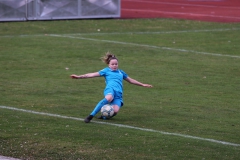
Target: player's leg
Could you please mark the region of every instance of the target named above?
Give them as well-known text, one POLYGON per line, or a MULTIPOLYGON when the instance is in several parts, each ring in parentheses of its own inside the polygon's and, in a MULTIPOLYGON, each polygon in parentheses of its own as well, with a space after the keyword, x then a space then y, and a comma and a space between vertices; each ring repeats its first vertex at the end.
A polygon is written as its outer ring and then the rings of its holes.
POLYGON ((114 113, 112 117, 111 118, 117 115, 117 114, 120 110, 123 105, 123 103, 121 99, 115 99, 111 102, 113 109, 114 107, 114 113))
MULTIPOLYGON (((111 118, 115 116, 116 116, 120 109, 123 105, 122 93, 115 92, 115 94, 113 95, 115 95, 113 100, 112 100, 110 104, 111 104, 114 110, 114 113, 112 117, 111 118)), ((104 117, 100 116, 99 115, 98 119, 106 119, 104 117)))
POLYGON ((98 103, 90 115, 86 117, 84 121, 87 123, 89 123, 96 114, 101 110, 102 106, 103 106, 109 103, 110 98, 111 100, 111 95, 109 95, 107 96, 98 103))
POLYGON ((100 101, 96 106, 90 115, 86 117, 84 121, 87 123, 89 123, 96 114, 101 110, 102 106, 103 106, 109 103, 113 100, 114 94, 114 92, 110 89, 106 89, 104 92, 105 98, 100 101))
POLYGON ((120 109, 123 105, 123 101, 122 94, 121 92, 115 92, 115 96, 111 103, 114 109, 114 115, 112 117, 116 116, 120 109))
POLYGON ((115 104, 112 105, 112 106, 114 110, 114 114, 117 114, 118 113, 120 109, 119 105, 115 104))

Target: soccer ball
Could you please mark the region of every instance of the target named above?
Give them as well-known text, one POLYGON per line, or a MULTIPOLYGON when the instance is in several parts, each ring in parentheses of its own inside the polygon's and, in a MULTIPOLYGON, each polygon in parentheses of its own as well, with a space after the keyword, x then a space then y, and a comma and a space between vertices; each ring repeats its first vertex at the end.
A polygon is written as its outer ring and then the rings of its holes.
POLYGON ((111 118, 113 116, 114 112, 114 110, 112 106, 108 104, 104 105, 101 109, 101 115, 106 118, 111 118))

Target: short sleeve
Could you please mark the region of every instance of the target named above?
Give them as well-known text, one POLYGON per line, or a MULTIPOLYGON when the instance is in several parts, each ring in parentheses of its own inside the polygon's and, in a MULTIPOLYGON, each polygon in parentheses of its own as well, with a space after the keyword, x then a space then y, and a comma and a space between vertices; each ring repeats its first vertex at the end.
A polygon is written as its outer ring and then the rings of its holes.
POLYGON ((122 69, 121 72, 123 75, 123 79, 126 79, 128 76, 122 69))
POLYGON ((107 75, 106 74, 107 71, 106 68, 103 69, 98 72, 100 75, 101 76, 107 75))

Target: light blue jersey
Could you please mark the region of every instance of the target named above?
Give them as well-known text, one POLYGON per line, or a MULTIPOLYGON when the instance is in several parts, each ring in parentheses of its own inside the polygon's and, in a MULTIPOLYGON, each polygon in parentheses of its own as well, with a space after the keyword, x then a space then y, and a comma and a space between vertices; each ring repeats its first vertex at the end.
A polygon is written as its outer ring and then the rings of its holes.
POLYGON ((123 105, 123 100, 122 96, 123 90, 123 79, 125 79, 129 76, 123 71, 118 69, 119 70, 112 70, 108 67, 105 68, 99 71, 100 76, 102 76, 105 78, 106 86, 103 93, 104 93, 104 96, 111 94, 113 98, 111 102, 107 102, 109 101, 105 98, 99 102, 90 115, 95 116, 100 110, 102 106, 109 103, 112 105, 117 105, 118 107, 122 107, 123 105))
POLYGON ((106 84, 106 88, 111 88, 116 91, 122 93, 123 93, 123 79, 126 79, 128 76, 124 71, 119 69, 117 70, 112 70, 108 67, 105 68, 99 71, 100 76, 103 76, 105 79, 106 84))

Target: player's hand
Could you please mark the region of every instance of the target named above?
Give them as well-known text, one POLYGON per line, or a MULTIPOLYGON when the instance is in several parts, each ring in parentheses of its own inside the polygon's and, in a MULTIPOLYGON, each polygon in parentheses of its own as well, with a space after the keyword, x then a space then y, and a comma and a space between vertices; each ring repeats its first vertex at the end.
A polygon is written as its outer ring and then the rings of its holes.
POLYGON ((78 76, 74 74, 73 73, 70 77, 73 79, 78 79, 80 77, 78 76))
POLYGON ((143 88, 144 87, 152 88, 153 86, 149 84, 143 84, 143 88))

